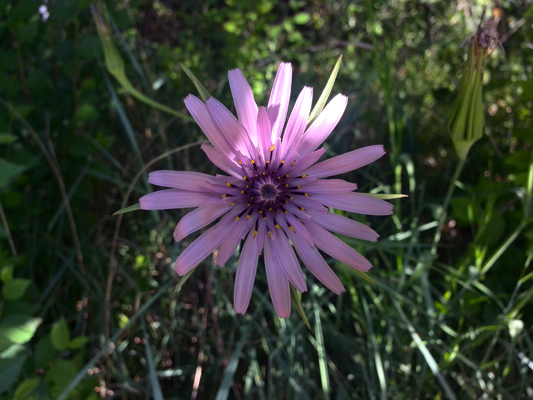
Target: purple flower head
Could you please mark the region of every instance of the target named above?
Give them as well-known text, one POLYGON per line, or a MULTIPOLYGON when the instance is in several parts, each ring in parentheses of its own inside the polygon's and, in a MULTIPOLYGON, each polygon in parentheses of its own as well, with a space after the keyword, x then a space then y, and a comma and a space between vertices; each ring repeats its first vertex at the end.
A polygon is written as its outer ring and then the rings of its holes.
POLYGON ((326 149, 317 149, 335 128, 347 105, 347 97, 340 94, 333 98, 306 130, 312 102, 312 88, 306 87, 301 91, 285 126, 291 91, 292 69, 290 63, 282 63, 277 73, 267 107, 257 107, 251 89, 240 69, 229 71, 229 82, 237 113, 238 119, 216 99, 210 97, 205 103, 191 94, 185 100, 186 107, 213 145, 204 143, 202 147, 208 158, 228 175, 211 176, 197 172, 157 171, 149 174, 149 183, 169 188, 143 196, 140 200, 140 208, 153 210, 198 207, 180 220, 173 236, 177 242, 221 217, 220 221, 203 233, 182 252, 175 263, 175 270, 180 276, 187 273, 218 248, 217 265, 224 266, 244 238, 238 264, 234 294, 234 306, 237 313, 245 313, 249 304, 259 257, 263 253, 270 294, 277 314, 284 319, 290 315, 291 305, 289 281, 300 292, 306 291, 307 287, 296 253, 314 276, 335 293, 340 294, 345 288, 321 255, 319 249, 355 269, 367 271, 372 267, 368 260, 330 232, 375 242, 380 235, 363 224, 328 211, 328 207, 367 215, 390 215, 394 207, 388 202, 355 192, 357 185, 340 179, 321 179, 348 172, 366 165, 381 157, 385 152, 382 145, 369 146, 317 163, 326 149))

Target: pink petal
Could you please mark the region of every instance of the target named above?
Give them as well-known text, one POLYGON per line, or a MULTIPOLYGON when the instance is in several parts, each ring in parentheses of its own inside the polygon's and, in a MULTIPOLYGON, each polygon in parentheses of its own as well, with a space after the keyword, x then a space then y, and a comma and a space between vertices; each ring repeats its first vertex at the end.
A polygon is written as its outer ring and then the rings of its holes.
POLYGON ((273 143, 271 138, 272 134, 272 130, 269 118, 268 119, 267 111, 265 107, 259 107, 258 111, 257 122, 257 127, 259 139, 258 141, 265 161, 270 162, 270 149, 273 143))
POLYGON ((245 217, 239 219, 230 233, 224 238, 222 242, 219 250, 217 256, 216 265, 222 266, 228 261, 235 252, 239 244, 244 237, 246 233, 250 229, 251 225, 255 223, 255 218, 248 219, 245 217))
POLYGON ((344 292, 345 290, 342 284, 336 275, 331 269, 315 247, 310 245, 298 235, 292 235, 291 240, 300 257, 311 273, 321 282, 332 291, 337 294, 344 292))
POLYGON ((146 210, 159 210, 185 208, 196 207, 202 206, 216 201, 220 197, 197 192, 187 192, 175 189, 166 189, 145 195, 139 199, 141 209, 146 210))
POLYGON ((372 267, 369 261, 337 237, 318 225, 310 221, 305 221, 305 225, 313 238, 316 246, 334 258, 354 268, 363 271, 369 271, 372 267))
POLYGON ((290 63, 281 63, 276 75, 271 93, 267 109, 269 118, 272 126, 272 141, 280 137, 284 126, 290 98, 292 77, 292 67, 290 63))
POLYGON ((235 281, 234 296, 234 306, 236 313, 244 314, 248 308, 255 278, 258 260, 257 244, 257 238, 254 238, 254 231, 251 230, 244 245, 239 259, 235 281))
POLYGON ((219 129, 224 135, 235 149, 240 151, 249 156, 253 156, 253 147, 247 132, 242 125, 224 105, 214 98, 209 98, 206 103, 212 117, 219 129))
MULTIPOLYGON (((312 103, 313 89, 309 87, 304 87, 297 99, 290 116, 283 136, 282 147, 282 158, 286 158, 291 150, 298 144, 304 132, 310 112, 312 103)), ((290 160, 291 163, 294 160, 290 160)))
POLYGON ((272 233, 274 241, 271 244, 271 248, 275 258, 276 258, 283 269, 287 277, 300 292, 304 292, 307 291, 306 282, 299 263, 287 238, 280 229, 276 228, 272 233))
POLYGON ((184 171, 177 171, 162 170, 149 173, 148 180, 149 183, 159 186, 168 187, 185 190, 196 191, 211 191, 211 185, 216 183, 218 181, 215 177, 205 174, 196 172, 184 171))
POLYGON ((327 180, 315 180, 301 186, 301 191, 307 193, 313 194, 318 193, 338 193, 349 192, 353 191, 357 189, 357 185, 353 183, 348 182, 344 180, 336 179, 331 179, 327 180))
POLYGON ((249 136, 253 139, 257 137, 257 132, 256 125, 258 113, 258 108, 253 96, 253 93, 250 86, 242 73, 239 69, 234 69, 236 70, 229 71, 228 75, 231 92, 236 108, 238 118, 241 123, 248 132, 249 136))
POLYGON ((181 240, 188 235, 204 227, 232 208, 222 200, 221 198, 220 200, 200 207, 184 216, 179 222, 174 231, 174 238, 176 242, 181 240))
POLYGON ((271 239, 266 238, 265 243, 265 254, 264 256, 267 279, 270 295, 275 309, 280 318, 287 318, 290 316, 291 308, 289 281, 283 269, 279 264, 277 257, 274 256, 272 247, 276 245, 271 239))
POLYGON ((321 162, 312 166, 304 172, 309 175, 315 175, 317 179, 341 174, 360 168, 376 160, 385 154, 385 151, 382 145, 372 145, 343 154, 321 162))
POLYGON ((321 204, 321 202, 315 200, 314 197, 299 195, 294 195, 292 201, 295 205, 306 210, 314 209, 320 212, 328 212, 326 208, 321 204))
POLYGON ((306 154, 316 149, 328 137, 339 121, 346 107, 348 98, 340 93, 331 100, 304 134, 302 139, 298 145, 297 150, 299 154, 306 154))
POLYGON ((226 154, 232 152, 233 148, 223 134, 218 128, 212 118, 206 105, 199 99, 193 95, 189 95, 184 101, 187 108, 195 120, 209 140, 218 150, 226 154))
POLYGON ((233 227, 233 224, 227 224, 222 226, 216 225, 205 232, 187 247, 180 255, 176 261, 174 268, 179 275, 182 276, 191 270, 201 262, 218 247, 226 235, 230 232, 233 227))
POLYGON ((243 178, 243 173, 242 169, 234 162, 229 158, 229 154, 233 154, 232 152, 228 153, 222 153, 215 148, 205 143, 202 143, 201 148, 206 154, 212 163, 227 173, 237 178, 243 178))
POLYGON ((318 150, 308 154, 303 155, 288 171, 289 177, 296 177, 300 175, 300 173, 318 161, 325 152, 325 147, 318 150))
POLYGON ((312 217, 312 221, 315 222, 324 228, 331 231, 351 237, 357 238, 370 241, 376 241, 380 237, 376 232, 366 225, 331 212, 326 213, 318 212, 314 212, 310 209, 309 213, 312 217))
POLYGON ((393 205, 383 200, 375 198, 371 196, 363 194, 350 192, 352 193, 340 193, 330 196, 321 193, 312 195, 312 199, 330 207, 361 214, 372 215, 389 215, 393 213, 393 205))

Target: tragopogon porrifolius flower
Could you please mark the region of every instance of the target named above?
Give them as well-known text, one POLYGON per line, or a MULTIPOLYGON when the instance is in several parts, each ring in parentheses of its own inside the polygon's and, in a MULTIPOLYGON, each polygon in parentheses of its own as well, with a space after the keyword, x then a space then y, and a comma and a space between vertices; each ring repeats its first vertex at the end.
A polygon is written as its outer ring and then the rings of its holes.
POLYGON ((267 107, 258 107, 248 83, 239 69, 229 71, 229 82, 238 118, 213 97, 204 102, 191 94, 185 100, 186 107, 212 144, 203 143, 202 148, 211 162, 228 174, 212 176, 196 172, 156 171, 149 174, 149 183, 168 188, 141 197, 140 204, 141 209, 152 210, 198 207, 179 221, 174 233, 176 242, 222 217, 220 221, 203 233, 182 252, 175 263, 175 269, 180 276, 187 273, 218 248, 216 263, 221 266, 227 262, 244 239, 238 263, 234 293, 234 306, 237 313, 245 313, 249 303, 257 268, 259 256, 263 253, 269 290, 275 310, 280 317, 289 317, 291 308, 289 281, 300 292, 306 291, 307 287, 296 253, 313 275, 336 294, 344 291, 343 285, 321 255, 319 249, 355 269, 367 271, 372 267, 368 260, 330 232, 374 242, 380 236, 366 225, 330 212, 327 207, 368 215, 390 215, 394 207, 386 201, 355 192, 357 185, 340 179, 323 179, 351 171, 371 163, 386 153, 382 145, 368 146, 318 163, 325 150, 319 147, 334 129, 347 106, 347 97, 341 94, 332 99, 306 130, 312 102, 312 88, 306 87, 301 91, 285 126, 291 92, 292 70, 290 63, 282 63, 277 73, 267 107))

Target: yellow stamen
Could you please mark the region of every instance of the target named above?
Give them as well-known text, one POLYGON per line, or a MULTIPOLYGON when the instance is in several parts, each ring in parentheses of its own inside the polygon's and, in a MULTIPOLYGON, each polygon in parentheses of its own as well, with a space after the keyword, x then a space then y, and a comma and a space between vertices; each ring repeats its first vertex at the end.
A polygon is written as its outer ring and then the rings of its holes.
POLYGON ((269 238, 271 238, 271 233, 269 230, 268 233, 269 238))
POLYGON ((280 226, 277 224, 274 226, 278 229, 280 229, 280 226))
POLYGON ((226 184, 229 188, 231 185, 231 184, 227 182, 226 183, 226 184))
POLYGON ((253 238, 255 238, 257 235, 257 229, 256 231, 255 229, 253 238))
POLYGON ((235 219, 235 221, 238 221, 240 218, 238 215, 235 219))
POLYGON ((247 219, 250 219, 250 215, 247 215, 247 219))
POLYGON ((294 232, 295 232, 295 231, 292 226, 289 226, 290 230, 294 232))
POLYGON ((222 198, 227 197, 227 195, 225 194, 220 197, 222 198))
POLYGON ((274 145, 272 145, 270 151, 272 152, 274 148, 274 145))
POLYGON ((308 176, 309 175, 302 175, 302 178, 304 178, 308 176))
POLYGON ((251 163, 254 164, 255 164, 255 162, 252 158, 251 163))

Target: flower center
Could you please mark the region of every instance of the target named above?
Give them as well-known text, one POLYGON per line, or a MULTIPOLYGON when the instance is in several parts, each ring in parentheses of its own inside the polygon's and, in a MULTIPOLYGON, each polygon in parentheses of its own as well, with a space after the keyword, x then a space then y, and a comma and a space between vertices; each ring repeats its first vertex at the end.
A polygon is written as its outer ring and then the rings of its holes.
POLYGON ((259 191, 262 198, 267 201, 270 200, 274 200, 277 196, 279 192, 274 184, 270 183, 268 183, 260 186, 259 191))

